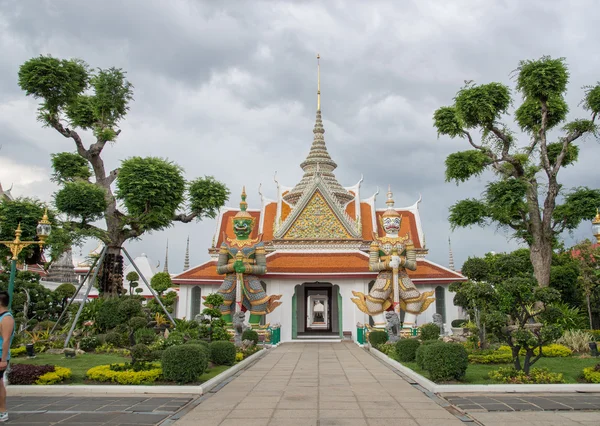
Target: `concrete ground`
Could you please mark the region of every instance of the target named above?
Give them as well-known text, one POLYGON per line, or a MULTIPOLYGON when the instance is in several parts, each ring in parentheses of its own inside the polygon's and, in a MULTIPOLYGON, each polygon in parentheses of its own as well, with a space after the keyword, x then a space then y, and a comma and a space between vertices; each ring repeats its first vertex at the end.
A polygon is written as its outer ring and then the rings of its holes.
POLYGON ((102 425, 141 426, 197 426, 320 425, 451 426, 461 425, 510 426, 593 426, 600 426, 600 386, 597 394, 580 394, 450 394, 439 396, 422 391, 420 387, 406 381, 385 364, 351 342, 333 343, 287 343, 270 350, 262 359, 202 397, 195 395, 102 395, 86 394, 84 385, 78 394, 45 396, 19 395, 9 392, 8 403, 10 424, 39 426, 60 425, 98 426, 102 425))

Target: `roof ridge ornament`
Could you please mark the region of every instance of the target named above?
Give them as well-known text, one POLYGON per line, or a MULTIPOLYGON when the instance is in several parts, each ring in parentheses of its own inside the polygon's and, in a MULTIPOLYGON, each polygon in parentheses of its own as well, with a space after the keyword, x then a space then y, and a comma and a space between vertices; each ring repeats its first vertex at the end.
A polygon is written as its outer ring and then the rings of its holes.
POLYGON ((321 111, 321 101, 320 82, 320 54, 317 53, 317 111, 321 111))

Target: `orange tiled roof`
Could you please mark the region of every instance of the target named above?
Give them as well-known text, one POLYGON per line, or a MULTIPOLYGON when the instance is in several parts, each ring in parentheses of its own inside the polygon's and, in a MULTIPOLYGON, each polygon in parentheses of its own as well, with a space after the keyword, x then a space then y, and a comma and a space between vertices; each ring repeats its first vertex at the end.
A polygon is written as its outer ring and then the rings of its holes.
MULTIPOLYGON (((309 253, 275 252, 267 257, 267 264, 268 272, 265 277, 272 277, 284 274, 288 275, 319 274, 325 276, 332 274, 341 275, 347 274, 351 276, 355 274, 375 278, 377 274, 369 272, 368 263, 368 258, 364 253, 356 251, 341 253, 332 252, 328 253, 309 253)), ((416 271, 407 271, 410 277, 421 282, 434 281, 445 281, 450 282, 464 279, 460 274, 446 269, 427 260, 418 259, 416 271)), ((223 276, 216 273, 216 260, 211 260, 199 266, 184 272, 174 278, 174 282, 183 284, 222 282, 223 276)))

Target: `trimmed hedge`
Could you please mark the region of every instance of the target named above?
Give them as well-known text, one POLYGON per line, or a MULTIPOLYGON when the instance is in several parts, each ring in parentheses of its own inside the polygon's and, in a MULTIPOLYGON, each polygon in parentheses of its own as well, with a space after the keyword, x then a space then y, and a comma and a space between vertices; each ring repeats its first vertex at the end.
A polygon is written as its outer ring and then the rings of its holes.
POLYGON ((439 340, 426 340, 421 342, 421 346, 418 347, 415 354, 415 361, 419 367, 423 369, 423 363, 422 365, 423 355, 425 350, 424 348, 432 344, 440 343, 439 342, 439 340))
POLYGON ((417 339, 411 338, 397 340, 395 347, 395 351, 399 361, 402 362, 410 362, 414 361, 416 356, 416 352, 420 345, 420 343, 417 339))
POLYGON ((439 338, 440 334, 440 327, 438 327, 438 325, 432 323, 428 323, 420 327, 420 336, 421 340, 436 340, 439 338))
POLYGON ((388 336, 386 332, 384 331, 378 330, 374 330, 369 333, 369 342, 373 347, 377 347, 379 345, 386 343, 388 340, 388 336))
POLYGON ((203 346, 207 348, 209 347, 209 342, 203 340, 195 339, 190 339, 192 340, 188 340, 185 344, 192 345, 196 345, 203 346))
MULTIPOLYGON (((159 366, 153 369, 135 372, 136 371, 115 371, 111 369, 111 365, 101 365, 89 369, 86 373, 86 378, 96 381, 103 382, 112 382, 124 385, 130 385, 149 384, 154 382, 160 378, 162 372, 159 366)), ((122 363, 118 366, 125 366, 125 363, 122 363)))
POLYGON ((600 364, 598 364, 594 367, 592 367, 584 368, 583 372, 583 376, 585 380, 589 383, 600 383, 600 364))
POLYGON ((255 346, 257 344, 259 340, 259 336, 257 332, 255 330, 250 329, 246 330, 242 333, 242 341, 246 340, 250 340, 254 342, 255 346))
POLYGON ((131 349, 132 363, 141 362, 153 361, 152 355, 152 351, 147 345, 143 344, 135 344, 131 349))
MULTIPOLYGON (((180 345, 176 346, 172 346, 165 350, 162 357, 162 365, 163 375, 166 380, 171 380, 180 383, 187 383, 195 381, 205 372, 208 367, 208 360, 204 349, 198 345, 180 345)), ((234 359, 235 357, 235 347, 234 349, 234 359)))
POLYGON ((428 371, 432 381, 440 381, 459 380, 463 378, 466 372, 468 365, 468 355, 466 350, 461 344, 455 343, 449 343, 439 342, 434 344, 423 346, 422 356, 421 361, 424 369, 428 371))
POLYGON ((235 345, 231 342, 225 341, 216 341, 210 343, 209 347, 210 351, 210 359, 214 364, 219 365, 234 365, 236 358, 236 349, 235 345))
POLYGON ((454 328, 459 328, 464 326, 467 322, 467 320, 465 319, 456 319, 451 322, 451 327, 454 328))

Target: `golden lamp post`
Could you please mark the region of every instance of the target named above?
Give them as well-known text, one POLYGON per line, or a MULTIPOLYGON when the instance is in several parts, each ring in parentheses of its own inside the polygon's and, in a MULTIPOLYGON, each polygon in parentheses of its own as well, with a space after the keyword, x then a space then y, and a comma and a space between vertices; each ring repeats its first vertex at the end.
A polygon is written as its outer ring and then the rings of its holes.
POLYGON ((592 221, 592 232, 595 237, 596 237, 597 243, 600 243, 600 212, 597 208, 597 214, 593 220, 592 221))
POLYGON ((34 244, 38 244, 42 248, 51 232, 51 224, 48 217, 46 209, 42 218, 39 222, 36 229, 39 241, 22 241, 20 239, 22 232, 20 222, 15 232, 15 239, 12 241, 0 241, 0 244, 7 246, 10 250, 12 255, 11 268, 8 291, 9 295, 9 304, 8 309, 11 310, 13 297, 16 274, 16 269, 18 256, 23 249, 28 246, 34 244))

